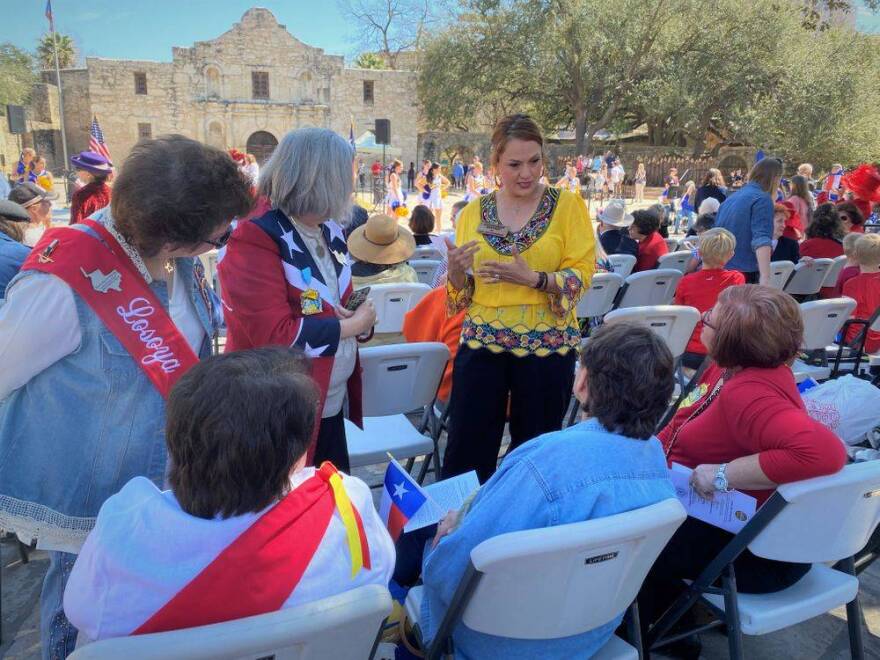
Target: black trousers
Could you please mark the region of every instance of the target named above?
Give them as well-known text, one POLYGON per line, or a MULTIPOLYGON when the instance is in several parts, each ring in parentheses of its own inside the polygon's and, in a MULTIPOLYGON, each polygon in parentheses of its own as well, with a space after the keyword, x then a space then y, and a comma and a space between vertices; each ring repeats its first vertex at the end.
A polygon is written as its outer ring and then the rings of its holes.
POLYGON ((572 392, 576 351, 572 350, 565 355, 554 354, 543 357, 533 356, 517 357, 510 353, 493 353, 487 349, 472 349, 464 345, 458 350, 453 369, 453 386, 450 399, 451 415, 442 474, 443 479, 476 469, 481 484, 494 474, 510 402, 510 420, 511 450, 526 441, 545 433, 560 429, 572 392))
MULTIPOLYGON (((663 550, 651 569, 639 593, 638 599, 641 623, 644 628, 657 620, 684 590, 683 579, 696 579, 702 571, 720 552, 734 536, 728 532, 693 518, 688 517, 663 550)), ((734 562, 737 592, 759 594, 776 592, 793 585, 809 571, 811 565, 776 561, 758 557, 746 549, 734 562)), ((683 619, 686 626, 688 621, 683 619)))
POLYGON ((746 283, 751 284, 758 284, 760 277, 760 271, 740 271, 744 275, 746 283))
POLYGON ((350 473, 350 466, 344 424, 344 416, 342 410, 337 415, 321 419, 316 445, 314 460, 314 465, 319 467, 323 461, 330 461, 339 470, 346 473, 350 473))

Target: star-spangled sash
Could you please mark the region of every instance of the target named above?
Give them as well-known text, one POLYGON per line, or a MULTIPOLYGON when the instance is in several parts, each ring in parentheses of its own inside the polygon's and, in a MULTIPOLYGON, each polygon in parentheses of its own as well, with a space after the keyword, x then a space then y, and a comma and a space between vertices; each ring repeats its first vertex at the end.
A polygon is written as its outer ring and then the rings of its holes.
POLYGON ((100 239, 84 231, 66 227, 47 230, 24 263, 21 270, 33 270, 55 275, 64 281, 83 299, 118 340, 165 399, 178 379, 198 362, 198 358, 156 296, 118 242, 104 226, 90 219, 81 222, 97 233, 100 239))
POLYGON ((319 470, 263 515, 221 552, 216 558, 132 634, 144 634, 211 624, 257 615, 279 610, 294 591, 318 549, 336 509, 345 526, 353 577, 363 568, 371 569, 368 544, 361 517, 348 498, 340 475, 331 463, 325 461, 319 470))

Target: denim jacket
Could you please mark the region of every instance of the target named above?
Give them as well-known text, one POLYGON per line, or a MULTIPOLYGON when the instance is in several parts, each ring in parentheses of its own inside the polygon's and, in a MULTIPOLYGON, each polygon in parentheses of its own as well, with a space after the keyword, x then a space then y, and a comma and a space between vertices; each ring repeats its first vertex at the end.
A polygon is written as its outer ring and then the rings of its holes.
POLYGON ((30 252, 30 248, 14 240, 1 231, 0 234, 0 299, 4 298, 4 293, 8 284, 18 272, 22 264, 30 252))
MULTIPOLYGON (((44 370, 0 402, 0 528, 14 532, 27 541, 35 538, 41 548, 76 552, 92 527, 102 503, 136 475, 148 476, 159 488, 163 487, 167 454, 164 439, 165 401, 128 352, 77 293, 73 294, 81 329, 81 342, 77 349, 44 370)), ((207 335, 197 355, 209 356, 214 331, 203 278, 198 278, 193 258, 176 259, 176 265, 207 335)), ((166 283, 154 281, 150 286, 167 311, 169 303, 166 283)), ((13 282, 26 277, 54 277, 40 272, 28 271, 18 274, 13 282)))
POLYGON ((721 205, 717 214, 715 226, 729 230, 736 237, 736 247, 733 256, 725 268, 744 272, 758 272, 758 264, 754 251, 762 246, 772 247, 774 204, 772 198, 757 183, 750 183, 726 199, 721 205))
MULTIPOLYGON (((675 496, 667 471, 663 450, 657 439, 635 440, 607 431, 595 418, 566 429, 541 436, 524 444, 509 455, 492 478, 484 484, 457 529, 442 539, 435 549, 426 548, 422 576, 425 588, 419 625, 426 640, 433 638, 468 564, 471 550, 484 540, 508 532, 555 526, 609 516, 646 506, 675 496)), ((622 612, 613 621, 580 635, 550 640, 509 639, 476 632, 459 623, 453 634, 457 658, 485 659, 490 658, 589 658, 607 642, 622 618, 622 612)))

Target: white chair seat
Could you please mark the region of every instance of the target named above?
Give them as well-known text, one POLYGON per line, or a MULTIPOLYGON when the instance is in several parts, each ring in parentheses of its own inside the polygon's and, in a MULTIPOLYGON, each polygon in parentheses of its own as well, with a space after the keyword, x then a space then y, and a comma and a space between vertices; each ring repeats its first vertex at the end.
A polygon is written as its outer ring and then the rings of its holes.
POLYGON ((421 456, 433 452, 434 448, 431 438, 421 434, 403 414, 364 418, 364 430, 360 429, 348 419, 345 420, 345 429, 351 468, 387 462, 389 452, 398 460, 421 456))
MULTIPOLYGON (((738 594, 738 607, 741 620, 742 632, 747 635, 762 635, 788 627, 826 613, 853 600, 858 592, 859 583, 857 578, 821 564, 814 564, 811 570, 794 585, 779 592, 767 594, 738 594)), ((704 594, 704 598, 717 608, 724 610, 723 595, 704 594)))
MULTIPOLYGON (((595 660, 638 660, 638 653, 635 648, 615 635, 612 635, 604 647, 591 657, 595 660)), ((417 586, 409 590, 405 602, 405 610, 408 618, 413 625, 418 625, 424 594, 424 586, 417 586)))

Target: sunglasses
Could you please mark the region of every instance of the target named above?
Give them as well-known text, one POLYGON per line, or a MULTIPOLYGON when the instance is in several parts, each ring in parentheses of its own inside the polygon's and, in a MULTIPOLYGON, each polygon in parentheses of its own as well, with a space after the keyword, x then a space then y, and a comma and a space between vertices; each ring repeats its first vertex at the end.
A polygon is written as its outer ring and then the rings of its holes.
POLYGON ((231 224, 227 229, 221 236, 216 239, 205 239, 203 242, 213 246, 214 247, 219 249, 226 246, 231 236, 233 230, 231 224))

